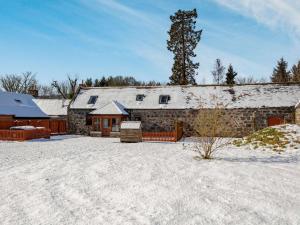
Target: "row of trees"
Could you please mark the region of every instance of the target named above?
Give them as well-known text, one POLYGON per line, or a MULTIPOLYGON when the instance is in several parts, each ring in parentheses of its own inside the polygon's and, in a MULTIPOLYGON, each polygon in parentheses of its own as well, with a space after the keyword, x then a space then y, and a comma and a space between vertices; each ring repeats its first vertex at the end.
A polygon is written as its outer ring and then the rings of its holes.
MULTIPOLYGON (((41 85, 36 78, 36 74, 29 72, 18 74, 9 74, 0 76, 0 87, 9 92, 14 92, 27 94, 32 92, 33 90, 37 90, 40 96, 57 97, 63 97, 61 98, 69 99, 73 97, 79 85, 79 77, 77 76, 67 75, 67 79, 60 81, 52 81, 51 84, 41 85)), ((137 81, 134 77, 130 76, 110 76, 106 77, 104 75, 101 79, 97 79, 87 78, 84 82, 84 79, 81 84, 84 86, 88 87, 129 86, 158 86, 162 84, 160 82, 152 81, 144 82, 146 81, 137 81)))
POLYGON ((161 84, 160 82, 152 81, 144 82, 146 81, 139 81, 134 78, 135 77, 129 76, 110 76, 106 77, 104 75, 101 79, 97 79, 93 80, 92 78, 88 78, 84 81, 84 85, 88 87, 106 87, 111 86, 109 87, 120 86, 160 86, 161 84))
MULTIPOLYGON (((61 96, 67 99, 73 97, 78 86, 79 79, 78 76, 72 76, 68 75, 66 79, 62 81, 54 81, 48 85, 40 85, 36 78, 35 74, 31 72, 25 72, 21 74, 11 74, 0 76, 0 86, 5 90, 10 92, 29 93, 31 89, 36 89, 41 96, 61 96)), ((232 85, 237 84, 262 83, 269 82, 265 79, 258 80, 251 76, 247 77, 238 77, 238 74, 230 63, 227 69, 227 73, 225 67, 220 59, 216 59, 214 67, 211 73, 213 79, 213 83, 218 84, 223 84, 232 85)), ((83 85, 89 87, 137 86, 159 86, 165 83, 153 81, 140 81, 131 76, 110 76, 106 77, 104 76, 100 79, 96 79, 88 78, 82 82, 83 85)), ((300 61, 296 64, 292 66, 290 70, 288 68, 288 63, 282 58, 278 61, 271 77, 271 81, 277 83, 300 82, 300 61)), ((176 82, 174 81, 168 84, 176 84, 176 82)))
MULTIPOLYGON (((230 64, 228 68, 226 75, 225 73, 225 69, 226 69, 223 65, 220 59, 216 59, 215 63, 214 68, 211 73, 212 73, 213 81, 216 84, 226 84, 230 85, 235 84, 244 84, 259 83, 263 83, 268 82, 266 79, 262 78, 260 80, 256 79, 252 76, 246 77, 237 77, 238 73, 234 71, 233 66, 230 64)), ((291 69, 289 71, 287 61, 285 61, 282 57, 277 63, 276 67, 274 68, 272 76, 270 78, 271 82, 276 83, 277 83, 300 82, 300 59, 297 64, 293 65, 291 69)))

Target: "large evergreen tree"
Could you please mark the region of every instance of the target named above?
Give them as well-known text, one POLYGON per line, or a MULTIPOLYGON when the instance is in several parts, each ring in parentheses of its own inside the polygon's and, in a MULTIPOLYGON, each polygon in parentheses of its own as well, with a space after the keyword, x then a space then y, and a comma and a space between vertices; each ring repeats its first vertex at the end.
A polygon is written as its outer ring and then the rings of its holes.
POLYGON ((236 83, 235 80, 236 75, 237 77, 237 72, 235 72, 232 65, 230 64, 228 68, 228 70, 226 74, 226 84, 229 85, 234 85, 236 83))
POLYGON ((299 59, 298 64, 295 64, 292 68, 291 73, 292 71, 292 81, 295 82, 300 82, 300 61, 299 59))
POLYGON ((290 81, 290 71, 288 69, 288 63, 282 58, 277 62, 277 66, 274 69, 273 73, 271 77, 271 81, 275 83, 286 83, 290 81))
POLYGON ((191 59, 197 56, 194 51, 201 38, 202 30, 196 30, 196 23, 197 13, 196 9, 186 11, 182 10, 178 10, 175 14, 169 17, 172 23, 169 32, 169 39, 167 42, 167 48, 174 53, 174 63, 172 69, 172 74, 169 79, 170 79, 170 84, 174 85, 179 84, 179 85, 196 84, 195 76, 197 75, 196 71, 199 67, 199 63, 194 63, 191 59))

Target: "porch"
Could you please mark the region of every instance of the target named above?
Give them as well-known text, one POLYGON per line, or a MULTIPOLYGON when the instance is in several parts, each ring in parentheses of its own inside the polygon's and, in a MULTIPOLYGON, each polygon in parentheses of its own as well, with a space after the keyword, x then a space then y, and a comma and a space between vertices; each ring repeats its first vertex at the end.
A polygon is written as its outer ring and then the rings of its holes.
POLYGON ((128 119, 128 115, 129 115, 125 109, 125 107, 118 102, 116 101, 112 101, 112 102, 102 107, 101 108, 91 112, 90 115, 89 114, 92 124, 92 129, 90 132, 90 136, 97 137, 119 137, 120 135, 120 128, 121 122, 128 119))

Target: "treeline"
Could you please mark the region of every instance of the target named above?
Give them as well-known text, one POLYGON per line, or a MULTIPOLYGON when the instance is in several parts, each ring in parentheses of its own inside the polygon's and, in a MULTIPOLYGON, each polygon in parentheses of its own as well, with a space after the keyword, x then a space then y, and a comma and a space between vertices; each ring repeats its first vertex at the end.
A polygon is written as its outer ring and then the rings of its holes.
POLYGON ((238 77, 238 73, 233 68, 232 64, 229 65, 226 73, 225 74, 226 69, 223 65, 220 59, 216 59, 214 67, 211 73, 212 75, 214 85, 215 84, 228 84, 226 85, 243 84, 264 83, 268 82, 279 83, 300 82, 300 59, 298 63, 292 66, 290 70, 288 67, 288 62, 282 58, 276 63, 278 64, 273 68, 273 72, 270 78, 270 81, 264 78, 257 79, 252 76, 244 77, 238 77))
POLYGON ((135 77, 129 76, 110 76, 106 77, 104 75, 101 79, 97 79, 87 78, 83 83, 85 86, 90 87, 105 87, 124 86, 160 86, 161 84, 160 82, 152 81, 147 82, 143 81, 139 81, 134 78, 135 77))
POLYGON ((48 98, 57 97, 62 98, 69 99, 73 97, 79 85, 90 87, 103 87, 126 86, 159 86, 163 84, 155 81, 148 81, 148 82, 136 80, 133 76, 113 76, 103 77, 99 79, 88 78, 80 83, 78 75, 67 75, 66 79, 59 81, 54 80, 49 84, 40 84, 36 78, 36 74, 29 72, 25 72, 20 74, 8 74, 0 76, 0 87, 6 91, 10 92, 14 92, 28 94, 28 93, 32 94, 32 91, 38 91, 39 96, 50 97, 48 98))

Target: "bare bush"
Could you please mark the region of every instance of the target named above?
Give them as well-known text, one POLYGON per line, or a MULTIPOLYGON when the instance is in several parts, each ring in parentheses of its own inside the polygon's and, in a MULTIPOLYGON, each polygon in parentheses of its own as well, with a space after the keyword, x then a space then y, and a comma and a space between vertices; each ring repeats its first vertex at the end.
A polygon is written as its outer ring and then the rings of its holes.
POLYGON ((200 155, 204 159, 211 159, 216 152, 220 149, 230 144, 230 139, 220 136, 220 130, 224 135, 226 126, 224 119, 225 112, 225 108, 221 105, 217 105, 214 109, 200 109, 198 114, 194 122, 194 129, 197 136, 195 145, 195 149, 200 155))

